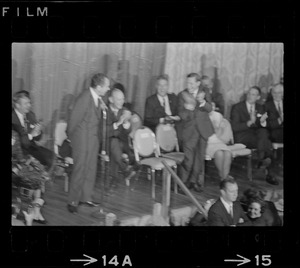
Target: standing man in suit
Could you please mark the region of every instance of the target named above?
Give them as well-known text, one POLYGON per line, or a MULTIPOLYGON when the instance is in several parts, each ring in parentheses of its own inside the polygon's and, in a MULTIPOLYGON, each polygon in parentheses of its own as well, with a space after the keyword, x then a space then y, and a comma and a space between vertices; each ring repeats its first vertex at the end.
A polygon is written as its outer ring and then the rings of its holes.
POLYGON ((93 207, 100 205, 93 201, 92 197, 95 181, 97 169, 97 162, 99 150, 99 136, 101 136, 99 124, 101 117, 101 109, 105 109, 104 103, 101 99, 109 89, 110 81, 104 74, 98 73, 93 76, 91 80, 90 88, 82 92, 77 98, 69 120, 67 131, 71 143, 74 163, 71 178, 67 209, 72 213, 77 213, 77 209, 78 205, 93 207))
POLYGON ((234 137, 235 143, 241 143, 245 145, 251 149, 257 149, 259 162, 258 166, 260 167, 265 166, 267 174, 266 177, 266 181, 271 184, 277 185, 278 181, 270 174, 270 170, 272 161, 272 146, 267 129, 266 130, 268 114, 265 111, 264 107, 256 102, 260 99, 261 91, 259 87, 254 86, 249 89, 247 94, 246 101, 239 102, 232 107, 231 114, 231 121, 234 137))
POLYGON ((25 155, 31 155, 38 160, 41 164, 45 166, 46 170, 50 173, 54 166, 55 154, 48 149, 38 145, 35 141, 39 141, 42 137, 42 128, 41 124, 37 121, 34 112, 31 111, 31 102, 29 93, 26 91, 19 91, 13 95, 14 108, 12 111, 12 129, 16 131, 20 138, 22 150, 25 155))
POLYGON ((180 120, 177 114, 177 96, 172 93, 168 93, 168 75, 162 75, 157 77, 156 83, 156 87, 157 93, 147 98, 145 108, 145 116, 144 125, 148 127, 155 133, 157 124, 161 124, 176 122, 180 120))
POLYGON ((220 191, 221 195, 219 199, 211 206, 208 212, 208 216, 207 225, 210 226, 250 226, 249 220, 238 201, 236 201, 238 196, 238 186, 236 182, 233 178, 226 178, 220 182, 220 191))
POLYGON ((131 130, 130 120, 131 116, 131 112, 127 109, 123 107, 124 101, 124 94, 119 88, 115 88, 110 91, 108 113, 108 134, 110 150, 110 171, 112 181, 108 182, 110 184, 109 187, 113 186, 116 181, 117 183, 119 176, 120 171, 126 180, 130 180, 137 172, 133 169, 137 168, 134 157, 133 151, 129 145, 129 134, 131 130))
POLYGON ((272 99, 273 100, 270 100, 265 103, 265 107, 266 111, 268 114, 267 123, 267 127, 270 133, 270 138, 272 142, 276 142, 281 143, 283 142, 283 133, 284 117, 283 96, 283 85, 281 84, 277 84, 271 89, 272 99))
POLYGON ((202 132, 201 136, 197 128, 203 123, 196 119, 196 114, 199 113, 199 107, 205 106, 207 112, 213 111, 210 103, 204 100, 200 104, 196 99, 198 93, 202 91, 201 86, 201 77, 196 73, 192 73, 187 76, 187 88, 182 91, 178 94, 178 114, 181 119, 179 129, 181 129, 179 136, 179 140, 182 142, 182 146, 185 156, 181 166, 180 173, 181 178, 188 188, 197 192, 201 192, 202 180, 200 176, 203 167, 206 147, 206 141, 204 137, 210 137, 213 133, 213 128, 201 128, 202 132))

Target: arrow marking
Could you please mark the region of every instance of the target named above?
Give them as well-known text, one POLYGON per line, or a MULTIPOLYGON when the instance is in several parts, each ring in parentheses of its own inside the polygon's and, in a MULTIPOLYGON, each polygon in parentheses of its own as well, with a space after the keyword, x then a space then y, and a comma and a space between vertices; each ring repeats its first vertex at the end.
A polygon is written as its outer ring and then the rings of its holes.
POLYGON ((223 261, 228 262, 242 262, 238 264, 237 265, 237 266, 245 264, 251 261, 251 260, 242 256, 237 254, 237 256, 241 258, 242 259, 226 259, 223 261))
POLYGON ((84 264, 85 265, 83 266, 88 265, 92 263, 97 262, 97 259, 94 258, 84 254, 82 255, 86 257, 89 259, 72 259, 69 261, 78 262, 88 262, 84 264))

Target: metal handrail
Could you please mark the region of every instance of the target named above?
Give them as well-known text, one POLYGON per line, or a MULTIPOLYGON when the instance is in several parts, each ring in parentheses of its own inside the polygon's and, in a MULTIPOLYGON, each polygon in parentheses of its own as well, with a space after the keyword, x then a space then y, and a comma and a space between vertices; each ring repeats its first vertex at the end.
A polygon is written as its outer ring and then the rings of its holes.
POLYGON ((206 211, 193 195, 185 185, 174 171, 169 167, 165 161, 166 160, 162 160, 162 162, 168 172, 169 172, 176 182, 181 188, 185 193, 191 200, 200 212, 204 215, 205 219, 207 219, 207 213, 206 211))

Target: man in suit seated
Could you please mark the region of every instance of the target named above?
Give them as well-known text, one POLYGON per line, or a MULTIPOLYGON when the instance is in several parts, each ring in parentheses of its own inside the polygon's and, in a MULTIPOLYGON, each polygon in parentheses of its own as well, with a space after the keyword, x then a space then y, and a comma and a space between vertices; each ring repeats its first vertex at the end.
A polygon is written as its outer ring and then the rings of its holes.
POLYGON ((109 99, 108 116, 108 135, 110 147, 110 167, 111 181, 108 181, 108 186, 110 187, 115 186, 119 176, 119 171, 124 176, 125 180, 129 180, 136 174, 137 166, 132 149, 130 148, 129 143, 130 123, 131 112, 123 107, 124 101, 124 95, 122 91, 116 88, 115 88, 110 91, 109 99))
POLYGON ((238 200, 236 202, 238 195, 238 186, 236 182, 233 178, 226 178, 220 182, 220 191, 221 195, 219 199, 211 206, 208 212, 208 216, 207 225, 210 226, 247 226, 251 225, 248 218, 244 212, 238 200))
POLYGON ((20 137, 21 145, 24 155, 31 155, 38 160, 41 164, 45 166, 46 170, 50 173, 54 167, 55 153, 48 149, 38 145, 36 142, 42 138, 42 126, 36 119, 35 113, 31 111, 31 102, 29 93, 26 91, 19 91, 14 94, 13 99, 14 107, 12 110, 12 129, 16 131, 20 137))
POLYGON ((176 122, 180 120, 179 116, 177 114, 177 96, 172 93, 168 93, 168 75, 162 75, 157 77, 156 84, 156 90, 157 90, 156 94, 152 95, 146 99, 145 112, 145 116, 144 125, 148 127, 155 133, 158 124, 162 124, 176 122))
POLYGON ((192 73, 187 76, 187 89, 185 89, 178 94, 178 114, 181 119, 178 129, 180 129, 178 137, 183 149, 185 156, 180 169, 180 177, 188 188, 197 192, 201 192, 202 180, 200 176, 204 161, 206 146, 206 141, 204 137, 208 137, 213 134, 213 127, 208 128, 202 127, 203 132, 201 136, 197 126, 204 125, 208 122, 203 122, 202 120, 196 119, 196 114, 199 113, 199 107, 206 107, 207 112, 213 111, 210 103, 204 99, 201 105, 196 99, 199 92, 203 91, 203 87, 201 87, 201 77, 196 73, 192 73))
POLYGON ((210 97, 209 102, 214 102, 215 104, 215 109, 216 111, 222 113, 220 114, 224 114, 224 107, 225 107, 223 95, 220 92, 219 93, 217 88, 214 88, 214 84, 210 77, 206 75, 203 75, 201 78, 201 84, 205 89, 205 93, 209 96, 205 98, 209 99, 210 97))
POLYGON ((277 84, 271 89, 272 99, 272 100, 266 102, 265 105, 265 109, 268 114, 267 123, 267 127, 270 133, 270 138, 272 142, 282 143, 283 141, 283 127, 284 123, 283 90, 283 85, 281 84, 277 84))
POLYGON ((246 100, 238 103, 233 106, 231 112, 231 121, 234 137, 235 143, 241 143, 245 145, 251 149, 257 149, 259 162, 258 167, 266 167, 266 181, 271 184, 277 185, 278 183, 277 179, 271 176, 270 172, 272 164, 272 145, 270 140, 268 136, 268 132, 266 128, 268 115, 265 111, 264 107, 257 103, 260 97, 261 91, 259 87, 254 86, 249 89, 246 98, 246 100))

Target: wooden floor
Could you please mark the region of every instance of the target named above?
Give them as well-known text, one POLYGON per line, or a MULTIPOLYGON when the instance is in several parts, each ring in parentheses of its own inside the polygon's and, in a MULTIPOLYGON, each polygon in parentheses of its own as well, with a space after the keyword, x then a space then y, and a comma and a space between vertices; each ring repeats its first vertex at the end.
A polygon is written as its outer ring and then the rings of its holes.
MULTIPOLYGON (((161 202, 162 198, 161 193, 161 180, 159 175, 157 179, 156 192, 156 200, 151 200, 151 183, 147 178, 146 173, 141 173, 140 177, 136 180, 131 181, 130 187, 126 186, 124 181, 120 181, 116 190, 110 195, 105 195, 102 207, 105 213, 111 212, 114 213, 119 221, 135 217, 152 214, 153 206, 154 202, 161 202)), ((44 196, 45 204, 42 209, 42 213, 50 226, 92 226, 103 225, 103 219, 99 217, 99 208, 90 208, 79 206, 78 210, 79 214, 73 215, 67 211, 67 194, 64 190, 64 181, 62 177, 56 177, 54 181, 46 183, 46 190, 44 196)), ((253 169, 253 180, 251 183, 246 177, 246 160, 242 159, 235 159, 232 164, 231 175, 237 180, 239 187, 239 193, 241 197, 243 191, 251 186, 256 185, 266 189, 283 189, 283 182, 282 171, 279 167, 277 170, 277 177, 280 183, 277 187, 266 183, 263 177, 264 175, 262 170, 253 169)), ((211 161, 206 163, 206 171, 205 186, 202 193, 197 193, 193 192, 197 200, 203 205, 207 199, 216 198, 219 196, 219 192, 217 174, 214 163, 211 161)), ((175 194, 172 190, 170 208, 174 209, 188 206, 192 206, 192 202, 185 195, 179 194, 175 194)), ((101 201, 101 182, 99 176, 96 182, 94 200, 101 201)), ((34 225, 40 225, 35 222, 34 225)))

